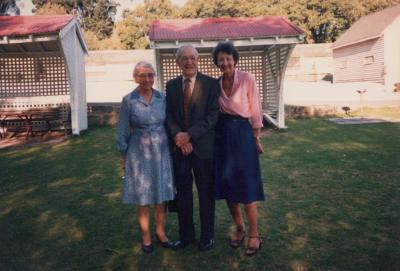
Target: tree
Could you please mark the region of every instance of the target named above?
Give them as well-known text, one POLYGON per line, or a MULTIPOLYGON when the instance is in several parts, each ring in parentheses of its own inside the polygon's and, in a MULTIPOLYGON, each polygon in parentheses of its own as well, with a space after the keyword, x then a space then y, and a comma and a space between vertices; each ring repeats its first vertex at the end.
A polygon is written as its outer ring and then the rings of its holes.
POLYGON ((85 31, 84 29, 83 33, 87 45, 90 51, 91 50, 118 50, 123 49, 123 47, 118 36, 116 32, 113 33, 110 38, 108 38, 101 40, 98 39, 95 33, 89 30, 85 31))
POLYGON ((284 16, 304 30, 307 42, 314 42, 318 43, 331 42, 335 41, 339 35, 349 28, 352 24, 362 16, 387 7, 396 3, 399 0, 354 0, 350 1, 346 0, 289 0, 285 1, 271 0, 262 0, 252 3, 252 7, 247 13, 252 16, 265 15, 277 15, 284 16))
POLYGON ((20 13, 20 11, 17 5, 15 0, 1 0, 0 3, 0 16, 6 16, 19 15, 20 13))
MULTIPOLYGON (((81 24, 84 29, 93 31, 99 39, 103 39, 111 36, 112 32, 113 32, 114 22, 116 11, 116 5, 112 1, 108 0, 98 0, 92 5, 88 4, 83 8, 81 24)), ((84 2, 89 2, 88 0, 84 2)))
POLYGON ((67 11, 62 5, 49 2, 37 9, 35 13, 37 15, 60 15, 67 14, 67 11))
POLYGON ((117 5, 115 1, 111 0, 32 0, 33 3, 38 10, 47 4, 55 4, 63 6, 68 14, 72 14, 77 15, 79 21, 82 27, 86 30, 90 30, 96 34, 97 38, 102 39, 106 38, 111 36, 113 30, 116 11, 117 5))
POLYGON ((246 4, 247 1, 239 0, 188 0, 182 8, 180 12, 180 17, 185 18, 203 18, 212 17, 216 18, 221 17, 239 17, 244 15, 241 11, 241 7, 246 4))
POLYGON ((123 20, 116 25, 116 29, 122 43, 126 49, 139 49, 148 47, 149 43, 147 36, 150 20, 155 19, 175 18, 178 16, 177 12, 178 8, 172 5, 171 0, 145 0, 143 4, 136 7, 133 11, 125 10, 123 13, 123 20))

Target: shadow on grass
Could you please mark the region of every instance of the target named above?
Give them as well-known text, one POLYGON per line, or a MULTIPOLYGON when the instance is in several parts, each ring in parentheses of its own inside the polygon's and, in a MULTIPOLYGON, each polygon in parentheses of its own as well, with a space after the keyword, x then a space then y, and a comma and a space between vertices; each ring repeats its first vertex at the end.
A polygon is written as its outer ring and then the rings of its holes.
MULTIPOLYGON (((321 119, 308 119, 288 122, 290 128, 285 132, 272 133, 264 142, 266 153, 261 158, 267 201, 260 203, 260 231, 264 241, 263 249, 252 260, 243 256, 244 248, 233 250, 227 244, 227 231, 232 230, 228 211, 223 201, 218 201, 216 211, 216 248, 208 252, 200 254, 194 245, 177 252, 163 249, 158 246, 152 255, 143 255, 140 248, 140 236, 133 207, 121 204, 121 180, 120 157, 114 146, 114 130, 110 128, 92 128, 84 136, 54 145, 2 150, 0 154, 1 189, 0 196, 0 262, 6 270, 309 270, 390 270, 399 266, 399 179, 400 124, 381 124, 357 126, 340 126, 321 119)), ((167 225, 168 234, 171 239, 177 239, 177 214, 169 214, 167 225)), ((196 230, 199 224, 196 202, 195 211, 196 230)))

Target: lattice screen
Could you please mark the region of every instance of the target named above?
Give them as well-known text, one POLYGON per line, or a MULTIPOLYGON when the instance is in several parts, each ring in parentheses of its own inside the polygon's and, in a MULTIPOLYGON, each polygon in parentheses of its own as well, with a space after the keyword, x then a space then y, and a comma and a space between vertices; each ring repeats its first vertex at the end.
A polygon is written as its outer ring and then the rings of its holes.
POLYGON ((0 58, 0 98, 26 97, 39 96, 69 95, 69 87, 67 75, 63 58, 60 56, 33 56, 27 57, 0 58))
POLYGON ((282 78, 291 50, 291 46, 280 46, 267 51, 265 57, 265 75, 266 73, 265 82, 265 90, 263 93, 263 108, 267 114, 276 119, 278 114, 279 109, 280 91, 282 92, 281 85, 283 78, 282 78))
MULTIPOLYGON (((255 76, 257 82, 257 86, 261 92, 263 88, 263 80, 262 57, 261 55, 247 54, 241 53, 239 61, 237 67, 241 70, 249 72, 255 76)), ((163 69, 162 83, 163 89, 165 86, 167 81, 176 77, 181 73, 179 68, 176 64, 175 60, 175 56, 162 56, 161 59, 162 71, 163 69)), ((214 64, 211 56, 207 55, 200 55, 199 66, 199 71, 204 74, 208 75, 212 77, 217 78, 221 76, 221 72, 214 64)))
MULTIPOLYGON (((266 113, 276 120, 278 119, 280 100, 281 82, 292 47, 291 45, 277 45, 273 46, 266 46, 264 51, 249 53, 251 52, 240 52, 240 58, 237 65, 238 69, 249 72, 255 76, 257 86, 260 92, 260 96, 264 112, 266 113)), ((160 56, 161 69, 163 73, 160 78, 161 78, 162 89, 164 89, 167 81, 174 78, 180 74, 180 71, 175 61, 175 56, 171 54, 162 54, 161 51, 160 56)), ((212 77, 217 78, 221 76, 221 73, 217 67, 213 64, 211 54, 200 54, 200 58, 199 71, 212 77)))

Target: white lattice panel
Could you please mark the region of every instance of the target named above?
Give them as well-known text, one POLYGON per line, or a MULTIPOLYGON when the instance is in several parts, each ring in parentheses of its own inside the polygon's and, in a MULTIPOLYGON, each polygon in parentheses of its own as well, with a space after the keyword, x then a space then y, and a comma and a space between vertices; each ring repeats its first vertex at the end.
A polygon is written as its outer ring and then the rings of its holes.
POLYGON ((0 99, 16 97, 44 96, 65 95, 69 95, 69 86, 63 58, 60 56, 41 56, 21 57, 14 57, 0 58, 0 99))

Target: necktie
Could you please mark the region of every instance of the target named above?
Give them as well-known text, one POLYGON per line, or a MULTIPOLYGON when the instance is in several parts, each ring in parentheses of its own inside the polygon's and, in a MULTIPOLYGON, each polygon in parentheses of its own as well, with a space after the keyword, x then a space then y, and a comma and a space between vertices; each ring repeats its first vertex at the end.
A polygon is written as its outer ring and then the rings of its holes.
POLYGON ((192 92, 191 94, 191 89, 190 85, 191 81, 188 77, 184 81, 184 99, 183 103, 184 121, 185 127, 188 128, 189 113, 188 111, 189 107, 189 103, 191 98, 192 92))

